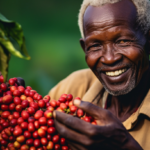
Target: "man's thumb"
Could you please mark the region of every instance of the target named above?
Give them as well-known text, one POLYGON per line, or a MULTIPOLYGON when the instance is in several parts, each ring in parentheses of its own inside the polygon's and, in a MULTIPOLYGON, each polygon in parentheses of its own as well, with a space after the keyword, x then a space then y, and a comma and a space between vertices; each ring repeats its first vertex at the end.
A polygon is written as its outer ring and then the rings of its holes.
POLYGON ((103 109, 89 102, 82 101, 77 99, 76 98, 73 102, 73 104, 87 113, 95 119, 98 119, 99 115, 100 112, 105 110, 103 110, 103 109))

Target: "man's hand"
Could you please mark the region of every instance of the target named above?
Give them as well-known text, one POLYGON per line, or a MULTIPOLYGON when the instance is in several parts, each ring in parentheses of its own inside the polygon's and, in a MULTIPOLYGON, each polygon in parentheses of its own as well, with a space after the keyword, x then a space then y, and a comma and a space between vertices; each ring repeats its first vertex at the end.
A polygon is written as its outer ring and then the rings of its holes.
POLYGON ((80 108, 90 115, 96 120, 97 124, 98 125, 94 125, 84 121, 76 117, 74 117, 70 115, 56 111, 54 112, 55 120, 54 118, 56 128, 60 135, 67 139, 68 142, 72 150, 125 150, 123 149, 130 150, 139 150, 143 149, 140 146, 132 137, 124 127, 120 121, 110 112, 106 110, 92 104, 88 102, 78 101, 80 100, 74 100, 74 105, 75 105, 79 108, 80 108))

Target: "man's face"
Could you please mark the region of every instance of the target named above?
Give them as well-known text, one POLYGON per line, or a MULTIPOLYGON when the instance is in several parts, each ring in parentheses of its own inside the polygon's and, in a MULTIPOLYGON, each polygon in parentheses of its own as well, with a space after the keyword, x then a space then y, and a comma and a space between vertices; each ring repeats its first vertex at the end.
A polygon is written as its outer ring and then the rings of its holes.
POLYGON ((123 1, 113 4, 107 4, 103 6, 98 7, 90 6, 86 9, 84 16, 84 32, 85 38, 80 40, 83 49, 84 49, 86 56, 86 61, 88 65, 98 78, 110 94, 115 95, 122 95, 126 94, 132 90, 140 81, 143 74, 148 68, 148 58, 145 52, 144 47, 146 43, 146 38, 139 28, 136 25, 136 18, 137 14, 136 9, 133 3, 129 0, 121 0, 123 1))

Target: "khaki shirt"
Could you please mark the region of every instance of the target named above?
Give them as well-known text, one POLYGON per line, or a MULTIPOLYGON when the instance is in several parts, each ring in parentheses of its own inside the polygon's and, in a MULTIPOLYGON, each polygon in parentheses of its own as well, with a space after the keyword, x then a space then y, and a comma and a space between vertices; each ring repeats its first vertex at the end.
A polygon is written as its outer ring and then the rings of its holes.
MULTIPOLYGON (((84 69, 75 72, 70 75, 55 86, 49 93, 52 99, 58 100, 61 95, 64 94, 72 94, 74 98, 79 97, 84 101, 92 102, 98 93, 103 89, 102 85, 95 75, 94 75, 90 69, 84 69)), ((131 115, 127 120, 122 123, 125 127, 134 138, 142 147, 145 150, 150 150, 150 91, 149 91, 146 96, 144 100, 136 112, 131 115)), ((93 102, 95 104, 99 106, 100 107, 104 108, 105 103, 108 95, 107 91, 105 91, 102 98, 100 100, 98 104, 95 103, 96 101, 93 102)))

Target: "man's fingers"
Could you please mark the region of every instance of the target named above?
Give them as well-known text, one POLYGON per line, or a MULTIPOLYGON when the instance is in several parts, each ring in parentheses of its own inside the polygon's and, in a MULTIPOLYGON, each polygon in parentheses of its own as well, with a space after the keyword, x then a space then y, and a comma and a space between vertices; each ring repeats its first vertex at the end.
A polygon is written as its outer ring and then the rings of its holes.
POLYGON ((88 150, 88 149, 76 143, 71 142, 67 140, 68 145, 69 143, 69 148, 71 148, 71 150, 88 150))
POLYGON ((54 120, 56 129, 60 135, 61 136, 65 138, 70 142, 77 143, 79 146, 79 142, 81 145, 90 146, 91 142, 87 136, 78 132, 75 131, 69 128, 63 124, 61 123, 56 119, 54 120))
POLYGON ((73 129, 74 130, 83 134, 89 135, 89 136, 97 131, 93 130, 99 127, 94 125, 93 125, 80 119, 76 117, 74 117, 70 115, 63 113, 62 113, 58 111, 53 112, 55 113, 55 119, 69 128, 73 129), (94 127, 96 128, 93 128, 94 127))
MULTIPOLYGON (((71 150, 80 150, 78 148, 71 144, 70 143, 69 148, 71 148, 71 150)), ((68 140, 67 142, 69 143, 68 140)))
POLYGON ((95 120, 100 119, 99 117, 104 115, 106 112, 106 110, 95 105, 91 103, 83 101, 81 101, 77 99, 76 99, 73 101, 74 105, 83 110, 87 113, 93 117, 95 118, 93 119, 97 119, 95 120))

